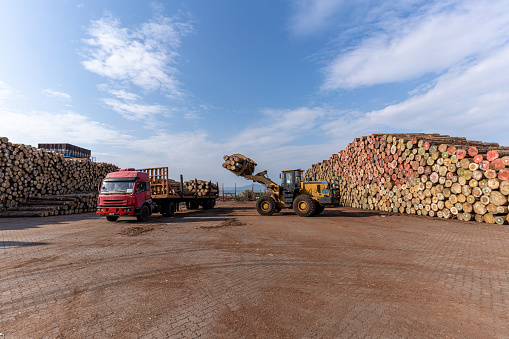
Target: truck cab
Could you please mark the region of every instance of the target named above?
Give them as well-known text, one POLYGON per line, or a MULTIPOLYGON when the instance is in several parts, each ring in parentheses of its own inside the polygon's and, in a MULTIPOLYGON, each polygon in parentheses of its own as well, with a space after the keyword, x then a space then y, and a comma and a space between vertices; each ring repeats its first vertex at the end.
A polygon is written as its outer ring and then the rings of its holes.
POLYGON ((99 216, 106 216, 108 221, 115 221, 121 216, 136 216, 139 221, 146 221, 152 212, 152 201, 149 176, 147 173, 138 171, 132 168, 128 168, 107 174, 102 183, 100 188, 96 213, 99 216))

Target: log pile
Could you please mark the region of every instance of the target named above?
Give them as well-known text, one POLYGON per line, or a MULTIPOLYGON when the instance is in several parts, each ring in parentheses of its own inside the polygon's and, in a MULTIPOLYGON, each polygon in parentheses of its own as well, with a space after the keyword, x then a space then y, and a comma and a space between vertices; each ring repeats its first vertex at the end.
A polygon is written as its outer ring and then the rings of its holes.
POLYGON ((193 180, 188 182, 184 182, 184 190, 188 190, 191 194, 195 194, 198 196, 217 196, 219 192, 217 184, 212 183, 208 181, 200 180, 193 180))
POLYGON ((495 143, 486 143, 438 134, 413 133, 388 135, 376 134, 357 138, 343 150, 320 163, 314 165, 306 171, 305 180, 322 180, 339 183, 341 191, 340 204, 350 207, 448 218, 455 218, 466 221, 473 220, 480 222, 506 224, 508 215, 509 175, 509 147, 502 147, 495 143))
POLYGON ((99 184, 107 173, 118 170, 116 166, 104 163, 96 163, 86 159, 66 158, 61 154, 36 148, 28 145, 10 143, 7 137, 0 137, 0 211, 13 207, 30 199, 39 198, 49 195, 62 195, 80 192, 97 191, 99 184))
POLYGON ((251 159, 243 156, 239 154, 234 154, 230 156, 226 155, 222 158, 226 161, 221 165, 225 168, 229 170, 238 176, 248 175, 252 175, 257 164, 251 159))
POLYGON ((42 217, 58 215, 65 215, 90 212, 95 211, 98 193, 96 192, 86 192, 73 194, 44 196, 31 198, 27 201, 20 203, 16 206, 10 207, 0 213, 0 217, 42 217))

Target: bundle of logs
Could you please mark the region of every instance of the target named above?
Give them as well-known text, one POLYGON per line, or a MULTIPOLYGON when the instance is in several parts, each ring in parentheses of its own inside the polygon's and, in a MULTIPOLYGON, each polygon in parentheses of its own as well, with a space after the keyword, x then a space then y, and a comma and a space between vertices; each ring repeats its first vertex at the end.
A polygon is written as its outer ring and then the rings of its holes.
POLYGON ((190 194, 195 194, 199 196, 203 196, 218 195, 219 192, 217 184, 212 183, 208 181, 200 180, 191 180, 193 181, 184 182, 184 189, 192 193, 190 194))
MULTIPOLYGON (((10 143, 7 137, 0 137, 0 211, 16 206, 20 203, 46 196, 58 196, 80 192, 96 192, 101 181, 107 173, 118 170, 116 166, 104 163, 96 163, 87 159, 66 158, 61 154, 36 148, 28 145, 10 143)), ((72 210, 85 210, 85 207, 79 207, 72 210)))
POLYGON ((0 217, 41 217, 65 214, 65 215, 89 212, 95 211, 98 192, 89 192, 87 193, 78 193, 74 194, 58 195, 35 197, 30 198, 28 201, 22 202, 15 206, 10 207, 0 213, 0 217))
POLYGON ((416 133, 412 134, 373 135, 356 139, 343 150, 320 163, 314 165, 306 171, 305 180, 336 182, 340 188, 340 204, 349 207, 449 218, 456 218, 467 221, 472 220, 490 223, 506 224, 508 219, 509 169, 509 147, 502 147, 495 143, 485 143, 445 135, 416 133))
POLYGON ((235 154, 230 156, 226 155, 225 154, 223 158, 225 161, 222 166, 237 175, 252 175, 257 164, 251 159, 242 156, 238 154, 235 154))

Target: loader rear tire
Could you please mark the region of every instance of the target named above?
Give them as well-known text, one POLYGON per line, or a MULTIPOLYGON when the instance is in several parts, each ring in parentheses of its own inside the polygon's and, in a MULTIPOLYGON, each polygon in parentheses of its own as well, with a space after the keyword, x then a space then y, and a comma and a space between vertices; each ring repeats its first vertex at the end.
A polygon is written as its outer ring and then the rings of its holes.
POLYGON ((269 216, 273 214, 276 210, 276 204, 273 198, 269 196, 264 196, 260 198, 259 198, 256 203, 256 207, 259 214, 263 216, 269 216))
POLYGON ((315 212, 315 206, 316 208, 315 202, 308 196, 303 194, 296 197, 293 203, 293 208, 296 214, 301 217, 308 217, 312 216, 315 212))

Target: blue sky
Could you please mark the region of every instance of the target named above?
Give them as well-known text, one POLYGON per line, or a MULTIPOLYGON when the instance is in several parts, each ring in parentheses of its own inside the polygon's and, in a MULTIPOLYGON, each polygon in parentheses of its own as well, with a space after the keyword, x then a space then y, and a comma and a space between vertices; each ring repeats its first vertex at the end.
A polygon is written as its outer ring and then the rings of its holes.
POLYGON ((168 166, 173 177, 210 179, 228 185, 250 183, 221 168, 223 154, 242 153, 256 161, 260 171, 267 169, 271 178, 277 179, 280 169, 307 168, 341 150, 356 137, 373 133, 418 132, 440 133, 509 145, 509 1, 418 1, 322 0, 268 1, 144 1, 4 0, 0 5, 0 134, 16 144, 69 143, 90 149, 98 161, 110 162, 122 167, 145 167, 168 166))

